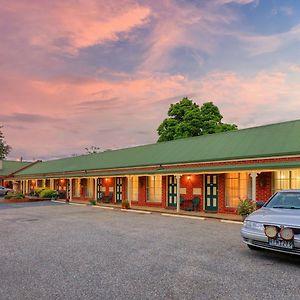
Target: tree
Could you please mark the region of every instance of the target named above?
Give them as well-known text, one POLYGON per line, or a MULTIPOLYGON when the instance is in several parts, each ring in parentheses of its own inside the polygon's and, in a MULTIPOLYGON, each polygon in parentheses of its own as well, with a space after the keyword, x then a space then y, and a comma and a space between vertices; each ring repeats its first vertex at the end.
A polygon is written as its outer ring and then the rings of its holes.
POLYGON ((10 152, 12 148, 8 145, 4 139, 4 135, 1 130, 2 127, 3 129, 3 126, 0 126, 0 160, 1 160, 5 159, 10 152))
POLYGON ((168 117, 160 125, 157 130, 159 135, 158 142, 168 141, 183 138, 208 134, 233 130, 237 130, 237 126, 234 124, 221 123, 223 117, 220 113, 219 108, 211 102, 204 103, 201 107, 186 97, 179 102, 171 105, 168 111, 168 117))
POLYGON ((90 154, 97 153, 101 152, 99 147, 95 146, 91 146, 91 147, 88 148, 88 147, 85 148, 86 152, 86 154, 90 154))

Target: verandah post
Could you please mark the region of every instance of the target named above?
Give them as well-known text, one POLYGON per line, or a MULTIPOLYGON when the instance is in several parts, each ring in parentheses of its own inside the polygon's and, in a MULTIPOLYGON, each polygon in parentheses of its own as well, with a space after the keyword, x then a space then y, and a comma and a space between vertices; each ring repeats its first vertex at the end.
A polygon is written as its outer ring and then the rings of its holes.
POLYGON ((181 175, 176 175, 177 192, 176 198, 177 200, 176 199, 177 203, 176 201, 177 207, 177 212, 180 212, 180 181, 181 175))

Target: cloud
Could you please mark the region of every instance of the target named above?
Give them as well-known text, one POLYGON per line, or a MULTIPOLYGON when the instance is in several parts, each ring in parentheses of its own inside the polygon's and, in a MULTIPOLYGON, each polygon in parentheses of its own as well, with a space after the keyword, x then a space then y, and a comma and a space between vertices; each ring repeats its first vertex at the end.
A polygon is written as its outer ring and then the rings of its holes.
POLYGON ((235 33, 234 35, 243 43, 245 48, 249 54, 254 56, 274 52, 281 49, 281 48, 286 47, 294 43, 298 43, 300 40, 300 24, 297 24, 288 31, 281 33, 274 34, 270 35, 260 35, 235 33))
POLYGON ((18 39, 22 38, 25 42, 34 47, 39 47, 51 52, 65 53, 73 55, 77 54, 80 49, 97 45, 109 40, 112 41, 118 40, 120 34, 127 33, 133 29, 144 25, 147 21, 151 14, 149 7, 136 4, 132 1, 121 0, 117 2, 113 1, 108 2, 104 0, 72 0, 68 1, 56 1, 46 2, 34 1, 18 2, 14 1, 8 2, 2 10, 4 21, 16 22, 12 31, 18 35, 18 39))
POLYGON ((259 2, 259 0, 216 0, 216 3, 224 5, 225 4, 231 4, 233 3, 241 5, 245 5, 249 4, 254 3, 257 5, 259 2))
POLYGON ((0 115, 0 120, 1 118, 2 122, 11 123, 11 122, 16 123, 34 123, 47 122, 51 121, 56 122, 63 120, 62 119, 45 115, 34 114, 26 113, 13 113, 9 115, 0 115))
POLYGON ((296 72, 300 72, 300 64, 292 64, 289 69, 291 70, 289 71, 296 72))

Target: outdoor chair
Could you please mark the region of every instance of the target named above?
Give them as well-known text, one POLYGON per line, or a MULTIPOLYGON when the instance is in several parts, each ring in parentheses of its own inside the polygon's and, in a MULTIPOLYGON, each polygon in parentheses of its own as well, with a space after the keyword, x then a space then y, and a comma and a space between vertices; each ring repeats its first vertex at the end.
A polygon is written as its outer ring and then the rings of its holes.
POLYGON ((194 211, 198 209, 199 207, 200 202, 200 198, 197 196, 193 198, 192 201, 192 206, 184 209, 187 211, 194 211))
POLYGON ((102 199, 104 203, 110 203, 111 202, 113 197, 113 193, 111 192, 110 191, 109 195, 105 196, 104 195, 102 199))
POLYGON ((182 196, 180 196, 180 206, 182 206, 184 202, 184 197, 182 196))

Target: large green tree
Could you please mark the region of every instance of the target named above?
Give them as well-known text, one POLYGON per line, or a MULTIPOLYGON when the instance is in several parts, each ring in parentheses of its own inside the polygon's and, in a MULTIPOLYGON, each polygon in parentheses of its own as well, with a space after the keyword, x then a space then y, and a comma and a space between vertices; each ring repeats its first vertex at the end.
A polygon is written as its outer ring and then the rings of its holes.
POLYGON ((168 141, 183 138, 228 131, 237 129, 237 125, 233 124, 222 123, 223 116, 221 114, 218 107, 211 102, 204 103, 201 107, 186 97, 179 102, 171 105, 168 111, 168 116, 160 125, 157 130, 159 137, 158 142, 168 141))
POLYGON ((9 146, 6 142, 4 138, 4 135, 1 129, 2 129, 3 126, 0 126, 0 160, 1 160, 5 159, 11 150, 11 146, 9 146))

